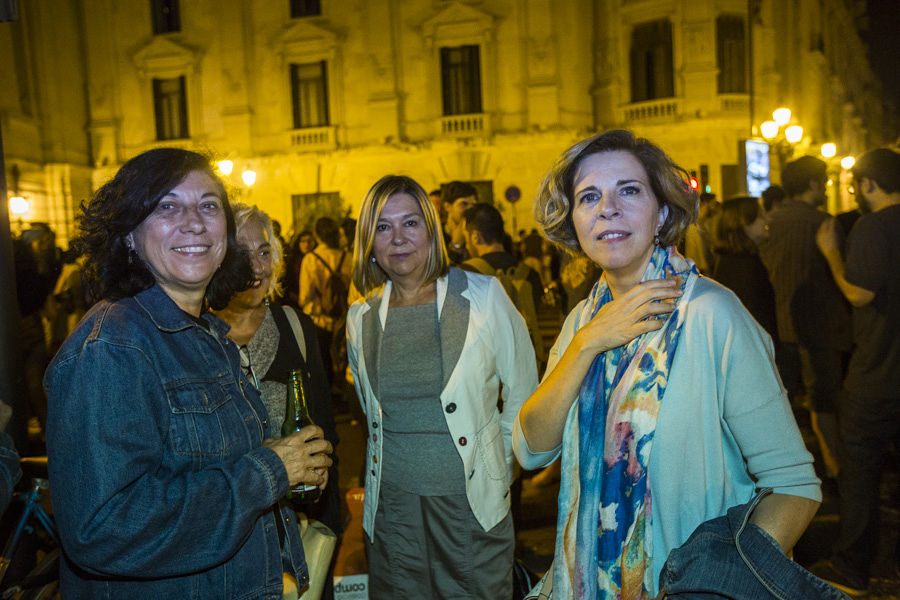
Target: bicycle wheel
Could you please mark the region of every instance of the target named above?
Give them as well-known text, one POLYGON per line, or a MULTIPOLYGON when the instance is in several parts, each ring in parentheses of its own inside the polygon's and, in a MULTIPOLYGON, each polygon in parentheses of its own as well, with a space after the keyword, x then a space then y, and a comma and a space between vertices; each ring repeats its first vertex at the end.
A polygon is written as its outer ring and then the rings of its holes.
POLYGON ((17 600, 50 600, 59 598, 58 584, 60 553, 59 548, 55 548, 44 556, 36 566, 21 583, 22 590, 13 597, 17 600))

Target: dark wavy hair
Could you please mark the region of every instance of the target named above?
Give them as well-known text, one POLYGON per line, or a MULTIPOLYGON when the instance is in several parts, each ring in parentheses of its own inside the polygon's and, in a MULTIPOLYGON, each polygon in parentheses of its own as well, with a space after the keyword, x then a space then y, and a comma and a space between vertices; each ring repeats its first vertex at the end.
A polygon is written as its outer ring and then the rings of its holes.
POLYGON ((625 130, 611 130, 585 139, 566 150, 550 169, 539 186, 534 204, 535 219, 542 228, 545 237, 562 249, 574 254, 583 254, 572 219, 575 174, 581 162, 590 155, 606 152, 621 151, 629 152, 640 162, 648 175, 650 186, 660 206, 668 206, 668 214, 658 233, 661 244, 667 246, 678 243, 688 226, 696 220, 698 211, 698 195, 690 186, 688 173, 674 162, 663 150, 645 138, 636 137, 632 132, 625 130))
POLYGON ((193 172, 205 173, 215 183, 222 198, 227 227, 227 245, 224 260, 207 287, 205 298, 210 308, 217 310, 225 307, 235 293, 248 288, 252 281, 252 267, 246 251, 236 242, 234 217, 224 184, 215 171, 210 157, 181 148, 158 148, 143 153, 128 160, 111 179, 98 190, 88 203, 82 203, 78 237, 73 241, 77 249, 86 255, 85 273, 95 297, 112 301, 133 296, 155 285, 155 279, 142 260, 129 250, 125 238, 153 212, 161 199, 193 172))

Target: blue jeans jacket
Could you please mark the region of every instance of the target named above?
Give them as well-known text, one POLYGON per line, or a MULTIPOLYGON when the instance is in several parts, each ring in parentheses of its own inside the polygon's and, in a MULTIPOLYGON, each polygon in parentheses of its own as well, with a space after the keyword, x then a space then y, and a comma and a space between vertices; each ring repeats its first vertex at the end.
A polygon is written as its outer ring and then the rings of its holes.
POLYGON ((670 553, 660 575, 658 598, 670 600, 721 600, 725 598, 736 600, 850 600, 846 595, 816 577, 786 556, 777 542, 758 526, 749 523, 749 518, 756 504, 772 490, 764 489, 749 503, 733 507, 725 515, 702 523, 684 544, 670 553))
POLYGON ((60 577, 64 599, 281 599, 283 570, 295 574, 301 587, 309 580, 299 533, 292 511, 272 509, 289 486, 285 468, 276 453, 260 444, 269 435, 266 411, 255 389, 241 373, 237 348, 225 335, 229 326, 215 317, 204 314, 205 327, 184 312, 157 285, 133 297, 95 306, 58 351, 44 378, 49 401, 47 440, 52 500, 65 554, 60 577), (286 540, 279 546, 279 529, 286 540))

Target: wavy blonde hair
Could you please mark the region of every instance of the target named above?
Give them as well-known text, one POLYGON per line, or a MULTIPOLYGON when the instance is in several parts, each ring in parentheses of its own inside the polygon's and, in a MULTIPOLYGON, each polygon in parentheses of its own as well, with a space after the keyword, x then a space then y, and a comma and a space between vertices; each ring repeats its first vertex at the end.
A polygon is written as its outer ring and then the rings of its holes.
POLYGON ((449 270, 450 264, 437 211, 426 192, 416 181, 409 177, 397 175, 386 175, 377 181, 367 193, 361 207, 354 240, 352 277, 353 283, 364 296, 380 286, 388 279, 387 275, 379 265, 372 261, 376 225, 386 203, 391 196, 401 193, 409 194, 416 202, 423 215, 429 240, 429 250, 426 266, 426 282, 430 282, 446 274, 449 270))
POLYGON ((255 222, 262 226, 268 236, 272 254, 272 273, 266 295, 271 301, 281 294, 282 290, 280 281, 284 270, 283 249, 280 241, 274 230, 271 218, 256 206, 237 202, 231 204, 236 225, 236 236, 243 227, 251 222, 255 222))
POLYGON ((538 188, 534 205, 534 215, 546 238, 561 248, 573 254, 583 254, 577 236, 572 218, 574 187, 574 176, 581 162, 590 155, 606 152, 619 151, 629 152, 639 161, 647 173, 652 190, 660 206, 668 206, 668 213, 658 235, 662 246, 674 245, 680 240, 688 226, 696 221, 699 201, 697 193, 690 186, 688 173, 674 162, 663 150, 645 138, 636 138, 632 132, 624 130, 611 130, 580 141, 565 151, 547 173, 538 188))

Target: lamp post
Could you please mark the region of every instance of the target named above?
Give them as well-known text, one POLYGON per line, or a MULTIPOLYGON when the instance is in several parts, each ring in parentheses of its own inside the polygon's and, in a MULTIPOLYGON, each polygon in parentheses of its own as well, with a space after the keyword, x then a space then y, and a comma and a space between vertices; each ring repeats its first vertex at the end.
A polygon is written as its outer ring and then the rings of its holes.
POLYGON ((803 139, 803 127, 795 123, 791 124, 792 113, 789 108, 781 107, 772 112, 772 120, 762 123, 760 127, 760 133, 776 151, 778 156, 779 171, 783 169, 786 162, 793 155, 794 145, 803 139))

